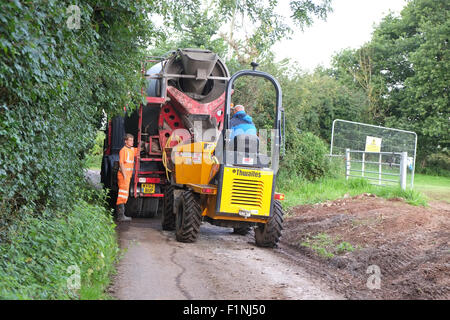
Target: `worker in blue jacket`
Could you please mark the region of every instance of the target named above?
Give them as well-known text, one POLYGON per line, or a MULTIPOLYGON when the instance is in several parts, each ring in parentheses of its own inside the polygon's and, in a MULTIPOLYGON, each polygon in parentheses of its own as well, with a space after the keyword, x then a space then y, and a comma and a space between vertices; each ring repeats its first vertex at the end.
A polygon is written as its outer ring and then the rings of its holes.
POLYGON ((231 133, 230 137, 231 141, 237 136, 242 134, 251 135, 257 135, 257 131, 255 126, 252 120, 252 117, 246 114, 244 106, 240 105, 236 105, 232 110, 234 113, 231 119, 231 133))

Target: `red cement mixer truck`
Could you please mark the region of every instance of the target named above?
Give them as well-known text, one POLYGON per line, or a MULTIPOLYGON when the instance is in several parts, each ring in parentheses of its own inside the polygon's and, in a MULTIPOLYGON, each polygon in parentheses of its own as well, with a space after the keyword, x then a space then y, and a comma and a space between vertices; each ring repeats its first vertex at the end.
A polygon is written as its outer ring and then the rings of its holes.
POLYGON ((146 79, 146 87, 141 90, 147 104, 141 104, 139 108, 131 113, 127 113, 123 116, 116 116, 108 121, 101 170, 101 181, 104 187, 109 190, 109 199, 111 207, 115 207, 118 192, 117 181, 117 176, 119 153, 124 144, 123 139, 125 133, 132 133, 135 138, 135 147, 142 146, 141 153, 137 156, 130 186, 130 193, 126 207, 125 215, 136 217, 153 217, 163 206, 164 188, 168 181, 164 162, 163 151, 171 134, 178 129, 184 129, 193 134, 194 123, 201 123, 203 129, 214 128, 221 130, 223 126, 223 113, 225 98, 225 88, 229 75, 229 71, 218 55, 208 50, 192 49, 184 49, 170 52, 166 57, 150 59, 143 63, 142 72, 146 79), (147 69, 150 64, 154 65, 147 69))

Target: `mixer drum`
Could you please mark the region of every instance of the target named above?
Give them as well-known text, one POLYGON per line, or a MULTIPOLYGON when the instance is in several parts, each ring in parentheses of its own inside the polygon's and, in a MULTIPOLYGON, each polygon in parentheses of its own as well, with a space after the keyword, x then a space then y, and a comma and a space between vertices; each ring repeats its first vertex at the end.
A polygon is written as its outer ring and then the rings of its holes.
MULTIPOLYGON (((162 72, 165 74, 178 74, 195 76, 195 79, 180 78, 176 77, 168 77, 168 86, 172 86, 200 103, 205 104, 215 100, 221 96, 226 89, 226 80, 219 80, 205 79, 209 76, 229 78, 229 72, 226 66, 218 55, 208 50, 196 49, 179 49, 176 53, 163 64, 156 64, 147 71, 147 75, 162 72)), ((148 83, 146 92, 148 96, 160 96, 161 79, 151 79, 148 83)))

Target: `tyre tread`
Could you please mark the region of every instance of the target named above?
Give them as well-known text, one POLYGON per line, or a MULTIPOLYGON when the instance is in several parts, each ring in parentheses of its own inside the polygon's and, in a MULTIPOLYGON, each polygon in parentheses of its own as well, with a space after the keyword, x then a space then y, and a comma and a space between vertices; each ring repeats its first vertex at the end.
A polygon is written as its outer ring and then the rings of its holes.
POLYGON ((274 200, 273 215, 269 219, 267 223, 262 226, 258 226, 255 230, 255 236, 256 244, 261 247, 267 247, 272 248, 276 247, 280 237, 283 229, 282 225, 283 221, 283 210, 281 204, 278 200, 274 200))
POLYGON ((199 233, 202 220, 202 214, 201 207, 197 198, 197 196, 192 190, 188 190, 183 193, 180 205, 184 207, 183 211, 185 215, 183 218, 183 223, 181 227, 176 230, 176 239, 180 242, 191 243, 196 241, 199 233))

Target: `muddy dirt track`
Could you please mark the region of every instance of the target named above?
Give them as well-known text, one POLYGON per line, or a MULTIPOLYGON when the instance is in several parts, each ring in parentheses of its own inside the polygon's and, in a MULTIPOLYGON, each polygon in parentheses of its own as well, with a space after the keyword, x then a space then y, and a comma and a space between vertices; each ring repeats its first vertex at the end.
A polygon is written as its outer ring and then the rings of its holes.
MULTIPOLYGON (((314 205, 298 206, 291 211, 291 215, 284 224, 283 243, 302 255, 301 265, 313 275, 318 275, 338 292, 351 299, 450 299, 450 204, 445 202, 430 202, 429 207, 413 206, 405 203, 400 199, 387 200, 373 196, 360 196, 314 205), (377 271, 379 276, 379 288, 368 290, 367 281, 377 271), (342 244, 351 245, 352 250, 342 250, 342 244)), ((376 282, 372 279, 369 284, 373 286, 376 282)))
POLYGON ((197 242, 189 244, 176 242, 174 232, 162 231, 159 218, 151 219, 135 219, 130 223, 120 223, 118 230, 121 248, 127 248, 125 253, 118 266, 117 274, 109 293, 119 299, 289 299, 340 299, 344 297, 328 289, 326 285, 309 274, 293 260, 279 249, 274 250, 255 247, 253 232, 247 236, 233 234, 232 229, 215 227, 205 222, 201 228, 201 233, 197 242))

